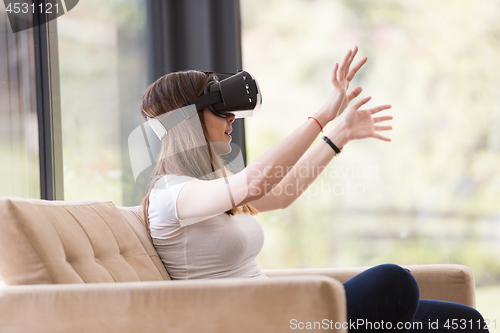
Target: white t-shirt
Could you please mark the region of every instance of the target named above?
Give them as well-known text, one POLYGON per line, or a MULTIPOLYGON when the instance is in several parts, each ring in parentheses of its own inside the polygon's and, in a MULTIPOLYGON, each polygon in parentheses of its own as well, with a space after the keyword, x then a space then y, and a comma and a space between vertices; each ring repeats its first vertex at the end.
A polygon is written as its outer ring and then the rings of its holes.
POLYGON ((264 242, 264 235, 262 226, 250 213, 239 213, 231 217, 223 212, 216 215, 179 220, 177 215, 176 204, 179 192, 186 183, 197 178, 187 176, 165 175, 156 182, 149 198, 149 218, 152 241, 168 273, 173 280, 186 279, 237 278, 267 278, 258 267, 255 258, 261 250, 264 242))

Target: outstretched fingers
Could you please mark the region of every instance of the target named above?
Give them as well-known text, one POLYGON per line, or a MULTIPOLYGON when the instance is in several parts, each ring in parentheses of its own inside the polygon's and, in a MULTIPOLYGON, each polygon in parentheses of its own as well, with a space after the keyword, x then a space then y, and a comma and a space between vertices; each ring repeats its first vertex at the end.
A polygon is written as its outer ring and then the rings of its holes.
POLYGON ((359 96, 362 91, 362 88, 358 86, 349 92, 346 96, 348 101, 350 101, 359 96))
POLYGON ((351 54, 351 50, 348 50, 347 54, 345 56, 340 65, 340 68, 338 72, 338 81, 342 81, 344 79, 345 75, 345 69, 348 62, 350 58, 351 54))
MULTIPOLYGON (((392 116, 385 116, 381 117, 376 117, 371 119, 373 119, 373 123, 376 123, 393 119, 392 116)), ((392 130, 392 126, 374 126, 374 131, 383 131, 392 130)), ((373 131, 372 136, 375 138, 385 141, 390 141, 392 140, 388 138, 383 136, 373 131)), ((383 110, 392 107, 389 105, 386 105, 382 106, 371 109, 372 113, 372 114, 383 110)))
POLYGON ((373 118, 373 122, 376 123, 389 120, 391 120, 394 118, 391 116, 385 116, 383 117, 377 117, 373 118))
POLYGON ((338 63, 335 63, 335 65, 333 69, 332 74, 331 82, 332 82, 335 86, 337 82, 338 84, 337 76, 338 66, 339 68, 338 63))
POLYGON ((357 46, 354 47, 348 62, 345 71, 345 76, 346 78, 349 72, 349 69, 352 63, 352 62, 356 55, 358 50, 357 46))
POLYGON ((360 107, 368 102, 371 98, 371 96, 367 96, 369 97, 365 97, 359 100, 352 105, 352 109, 353 108, 357 110, 360 107))
POLYGON ((380 131, 391 130, 392 128, 392 126, 374 126, 374 129, 378 131, 380 131))
POLYGON ((351 81, 359 70, 367 61, 367 57, 365 57, 359 61, 350 71, 346 78, 349 81, 351 81))
POLYGON ((375 138, 385 141, 390 141, 392 140, 388 138, 380 135, 381 134, 375 133, 374 134, 373 132, 372 137, 375 138))
POLYGON ((391 105, 381 105, 383 106, 378 106, 367 110, 371 112, 371 114, 374 114, 384 110, 388 109, 392 107, 391 105))

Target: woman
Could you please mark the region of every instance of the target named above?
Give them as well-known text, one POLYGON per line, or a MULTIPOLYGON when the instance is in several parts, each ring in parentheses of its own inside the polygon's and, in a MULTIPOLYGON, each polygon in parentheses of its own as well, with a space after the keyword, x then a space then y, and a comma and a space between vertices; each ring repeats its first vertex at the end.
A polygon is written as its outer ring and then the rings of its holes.
MULTIPOLYGON (((257 212, 285 208, 301 194, 298 189, 308 186, 349 141, 372 137, 386 142, 391 140, 376 132, 393 128, 374 124, 392 119, 392 116, 371 116, 392 106, 385 105, 363 110, 358 109, 369 101, 370 97, 362 98, 347 109, 348 104, 362 92, 360 86, 347 93, 349 83, 367 60, 366 56, 349 70, 357 51, 356 46, 353 51, 349 50, 340 65, 335 64, 332 76, 333 91, 324 105, 291 134, 239 172, 231 174, 221 157, 231 151, 231 125, 235 117, 231 112, 222 117, 216 115, 206 108, 198 112, 198 116, 175 125, 161 140, 162 144, 150 189, 143 201, 144 214, 156 249, 172 279, 239 278, 267 278, 257 266, 255 258, 262 248, 264 236, 262 228, 254 216, 257 212), (326 125, 345 111, 344 118, 325 135, 329 140, 321 140, 312 149, 306 151, 326 125), (294 170, 314 164, 318 171, 307 172, 312 177, 298 177, 294 170)), ((456 303, 419 299, 418 285, 409 271, 396 265, 387 264, 373 267, 345 282, 348 316, 350 322, 363 318, 366 322, 391 323, 393 331, 410 332, 408 326, 397 327, 397 323, 422 322, 424 332, 446 331, 446 319, 464 320, 466 324, 453 331, 486 332, 481 315, 473 308, 456 303), (439 330, 427 326, 437 321, 439 330)), ((144 94, 141 110, 143 119, 160 117, 194 100, 204 93, 204 88, 215 75, 194 71, 185 71, 165 75, 150 86, 144 94)), ((349 327, 350 331, 372 331, 366 327, 349 327)))

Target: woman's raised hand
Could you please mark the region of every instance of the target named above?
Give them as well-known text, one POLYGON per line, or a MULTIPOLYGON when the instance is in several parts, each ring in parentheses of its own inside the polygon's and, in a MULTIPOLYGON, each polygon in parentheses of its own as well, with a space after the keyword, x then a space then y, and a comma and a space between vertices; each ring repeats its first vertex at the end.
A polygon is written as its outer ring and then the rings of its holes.
POLYGON ((392 141, 388 138, 384 137, 375 131, 382 131, 391 130, 392 126, 376 126, 373 124, 392 119, 392 116, 372 117, 372 115, 381 111, 391 108, 391 105, 384 105, 364 110, 359 110, 360 107, 369 101, 372 97, 365 97, 355 103, 346 110, 344 117, 342 120, 342 124, 345 130, 345 136, 348 141, 357 140, 371 137, 386 141, 392 141))
POLYGON ((351 64, 358 51, 357 45, 356 45, 351 53, 350 49, 348 52, 349 58, 346 60, 347 54, 343 61, 347 61, 348 61, 344 72, 338 73, 343 76, 338 79, 345 88, 346 93, 346 97, 343 102, 340 108, 338 115, 342 114, 352 100, 360 94, 362 90, 362 88, 358 86, 350 92, 348 94, 347 92, 350 83, 356 74, 359 70, 367 61, 367 57, 365 57, 358 62, 350 71, 349 69, 351 64))
POLYGON ((366 62, 367 58, 365 57, 361 60, 350 70, 350 66, 358 50, 356 45, 353 50, 354 51, 349 50, 340 64, 336 63, 333 70, 331 81, 334 88, 326 103, 325 103, 323 107, 328 113, 331 121, 343 112, 350 102, 353 99, 359 95, 362 91, 361 87, 357 87, 347 94, 347 92, 350 82, 358 71, 366 62))

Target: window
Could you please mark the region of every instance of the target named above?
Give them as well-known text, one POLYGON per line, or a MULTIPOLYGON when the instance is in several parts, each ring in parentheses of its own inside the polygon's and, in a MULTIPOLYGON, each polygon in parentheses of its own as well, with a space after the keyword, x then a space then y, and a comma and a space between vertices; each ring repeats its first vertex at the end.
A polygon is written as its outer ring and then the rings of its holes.
POLYGON ((403 264, 457 263, 472 267, 476 277, 478 307, 486 319, 495 320, 500 309, 496 300, 500 295, 500 148, 500 103, 498 99, 500 72, 494 69, 500 48, 498 19, 500 7, 496 1, 465 2, 445 1, 286 1, 241 0, 243 67, 257 76, 264 96, 264 103, 258 117, 246 123, 249 163, 294 130, 322 105, 330 93, 329 77, 335 63, 341 60, 348 49, 358 44, 360 53, 357 59, 367 56, 369 60, 349 87, 363 86, 362 96, 373 96, 367 107, 390 103, 394 108, 381 113, 392 114, 394 130, 386 134, 393 140, 389 143, 373 139, 351 142, 296 202, 286 210, 262 213, 259 218, 266 230, 266 243, 257 260, 263 268, 371 266, 388 262, 403 264))
MULTIPOLYGON (((128 149, 128 136, 141 122, 139 109, 142 96, 148 85, 166 73, 189 68, 222 72, 232 72, 240 68, 239 11, 238 2, 227 4, 206 2, 203 7, 194 2, 163 2, 148 0, 118 0, 106 1, 89 0, 80 2, 67 13, 45 24, 17 33, 12 33, 2 4, 1 57, 8 60, 1 64, 1 139, 0 155, 5 161, 0 168, 4 185, 1 190, 3 195, 34 197, 63 200, 92 199, 112 200, 116 205, 132 206, 140 203, 149 181, 147 172, 136 181, 132 172, 128 149)), ((243 121, 239 119, 235 125, 234 141, 244 149, 243 121)), ((35 18, 45 20, 38 12, 35 18)))
POLYGON ((148 72, 146 36, 146 2, 139 0, 113 1, 83 0, 71 11, 58 19, 58 32, 61 98, 62 139, 63 153, 65 200, 88 199, 112 200, 115 205, 137 205, 142 198, 132 176, 127 145, 127 138, 130 133, 140 122, 139 107, 143 93, 148 85, 147 76, 148 72))
POLYGON ((13 34, 5 10, 3 2, 0 6, 0 140, 0 196, 11 196, 40 198, 40 183, 38 127, 36 92, 36 83, 33 34, 33 28, 13 34))

